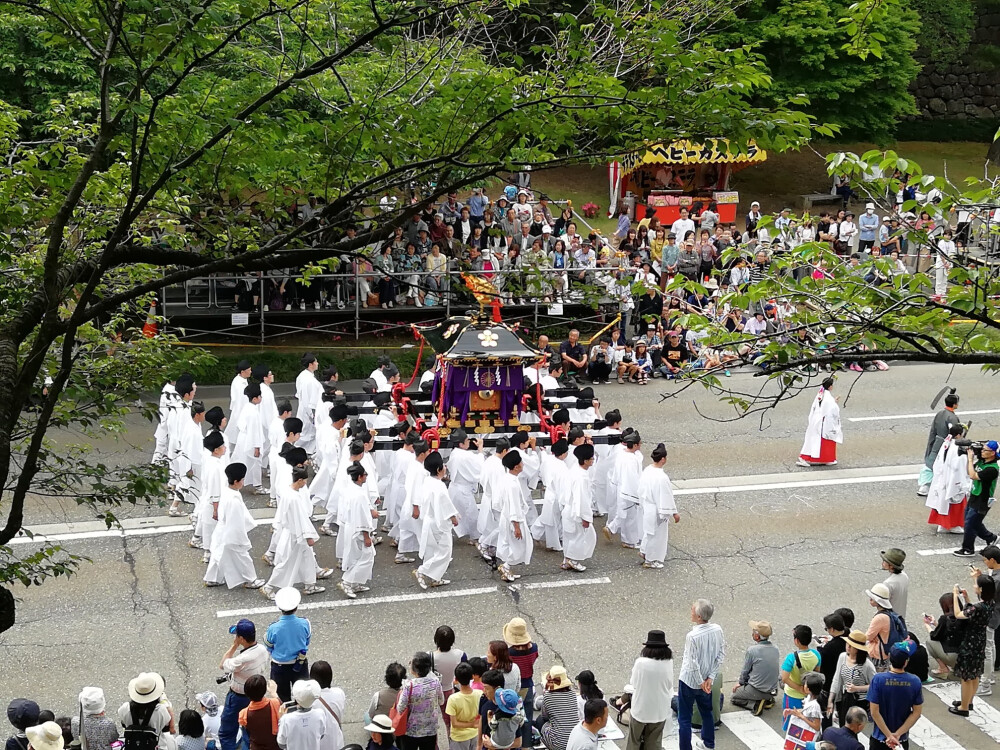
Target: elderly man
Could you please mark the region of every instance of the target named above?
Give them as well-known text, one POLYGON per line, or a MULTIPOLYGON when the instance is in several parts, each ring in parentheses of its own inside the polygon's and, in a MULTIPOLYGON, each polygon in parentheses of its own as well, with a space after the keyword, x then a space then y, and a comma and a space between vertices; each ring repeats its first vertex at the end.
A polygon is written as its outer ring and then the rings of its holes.
POLYGON ((760 715, 766 707, 773 706, 780 676, 780 653, 777 647, 768 640, 772 634, 772 627, 767 621, 750 621, 749 625, 754 644, 747 649, 743 667, 738 680, 738 684, 734 686, 731 701, 734 705, 752 710, 755 716, 760 715))
POLYGON ((715 747, 712 699, 713 683, 725 658, 725 641, 722 629, 719 625, 710 622, 715 608, 707 599, 699 599, 691 604, 691 619, 693 626, 686 636, 682 663, 678 680, 678 710, 679 750, 692 750, 692 731, 691 727, 693 707, 696 703, 702 717, 701 740, 697 747, 711 750, 715 747))
POLYGON ((823 740, 831 745, 834 750, 861 750, 865 747, 858 738, 865 728, 868 719, 866 711, 858 706, 853 706, 846 711, 846 725, 842 727, 831 727, 823 732, 823 740))
POLYGON ((580 332, 576 329, 569 330, 568 339, 560 345, 560 356, 564 367, 565 375, 569 377, 582 377, 586 374, 589 358, 583 346, 580 342, 580 332))

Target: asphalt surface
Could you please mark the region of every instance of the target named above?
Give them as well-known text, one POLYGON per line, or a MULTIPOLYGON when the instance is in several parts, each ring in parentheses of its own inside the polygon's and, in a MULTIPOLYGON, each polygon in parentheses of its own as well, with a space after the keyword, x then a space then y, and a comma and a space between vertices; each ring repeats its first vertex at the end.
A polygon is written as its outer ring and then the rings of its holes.
MULTIPOLYGON (((922 612, 937 613, 936 599, 956 582, 970 588, 966 563, 949 555, 919 555, 916 551, 955 548, 956 538, 933 533, 911 478, 923 454, 930 418, 904 416, 929 412, 929 401, 949 376, 967 410, 998 410, 995 379, 972 368, 918 366, 862 375, 842 375, 838 381, 845 437, 837 466, 806 471, 793 466, 803 437, 810 392, 755 419, 720 423, 733 411, 700 387, 661 402, 660 395, 678 390, 678 384, 656 381, 646 386, 598 386, 604 408, 617 408, 643 434, 646 455, 659 440, 669 447, 668 473, 683 489, 677 498, 683 520, 671 529, 670 555, 664 571, 643 571, 634 553, 601 540, 585 574, 560 573, 558 556, 538 549, 518 585, 508 587, 462 541, 457 543, 444 597, 432 598, 418 589, 407 566, 392 565, 390 549, 379 546, 372 590, 347 607, 332 584, 324 594, 308 599, 314 634, 310 657, 328 659, 348 697, 346 740, 362 741, 361 716, 389 661, 407 662, 415 651, 431 648, 434 628, 446 622, 456 629, 459 648, 480 655, 512 616, 524 616, 541 652, 535 677, 554 663, 564 663, 572 674, 592 668, 606 694, 619 694, 648 629, 663 628, 676 651, 676 674, 693 598, 710 598, 727 636, 728 653, 723 674, 729 693, 750 642, 747 620, 769 618, 781 651, 791 650, 791 628, 802 622, 821 632, 823 615, 840 606, 853 607, 862 630, 872 616, 864 590, 883 578, 878 551, 894 545, 905 549, 911 582, 908 620, 916 626, 922 612), (782 474, 765 489, 739 488, 766 474, 782 474), (725 485, 720 492, 698 489, 704 485, 725 485), (891 419, 853 422, 849 419, 875 416, 891 419)), ((231 642, 226 628, 244 612, 269 606, 257 592, 203 588, 201 554, 186 547, 187 533, 160 533, 154 528, 149 535, 64 541, 67 550, 92 558, 75 577, 19 590, 18 625, 0 636, 0 705, 18 695, 32 696, 61 715, 70 710, 81 685, 102 685, 111 710, 126 699, 127 680, 141 670, 161 671, 176 708, 192 702, 194 693, 215 687, 218 660, 231 642)), ((986 748, 994 741, 970 722, 950 716, 941 700, 925 690, 925 715, 963 748, 986 748)), ((103 460, 149 460, 152 426, 137 420, 126 439, 97 446, 103 460)), ((62 521, 87 521, 88 513, 72 504, 32 501, 28 524, 54 532, 62 521)), ((1000 433, 999 414, 974 415, 973 437, 986 439, 1000 433)), ((162 508, 134 508, 152 527, 164 523, 162 508)), ((208 404, 223 403, 227 389, 201 389, 199 395, 208 404)), ((320 540, 319 563, 333 565, 333 540, 320 540)), ((740 749, 745 745, 723 729, 715 747, 740 749)), ((746 373, 725 381, 745 390, 762 383, 746 373)), ((263 525, 251 534, 259 557, 271 529, 263 525)), ((250 614, 263 631, 274 614, 250 614)), ((772 728, 781 723, 776 709, 763 717, 772 728)), ((976 702, 1000 707, 997 695, 976 702)))

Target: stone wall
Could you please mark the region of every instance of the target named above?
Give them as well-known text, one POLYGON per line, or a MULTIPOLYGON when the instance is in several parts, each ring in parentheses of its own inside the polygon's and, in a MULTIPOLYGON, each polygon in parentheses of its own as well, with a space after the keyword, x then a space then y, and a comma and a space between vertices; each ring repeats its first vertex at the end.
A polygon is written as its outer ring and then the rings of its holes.
POLYGON ((911 86, 921 119, 1000 119, 1000 69, 989 69, 976 64, 977 52, 984 44, 1000 44, 1000 12, 980 15, 968 50, 959 62, 943 68, 933 68, 926 66, 911 86))

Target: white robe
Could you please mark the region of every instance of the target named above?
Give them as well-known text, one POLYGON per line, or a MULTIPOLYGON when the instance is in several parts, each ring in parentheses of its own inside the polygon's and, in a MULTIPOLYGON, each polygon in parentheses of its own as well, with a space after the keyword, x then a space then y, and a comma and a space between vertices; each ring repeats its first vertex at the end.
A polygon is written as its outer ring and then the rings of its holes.
POLYGON ((499 533, 499 526, 501 505, 494 498, 494 487, 501 478, 507 475, 506 471, 503 466, 501 458, 494 454, 485 459, 481 473, 480 482, 482 490, 477 524, 480 546, 491 547, 496 547, 499 533))
POLYGON ((364 543, 364 531, 374 535, 377 522, 372 516, 372 509, 367 488, 352 482, 350 487, 345 487, 341 494, 342 503, 340 511, 340 532, 338 539, 342 537, 346 538, 343 562, 343 580, 348 584, 363 585, 372 578, 375 555, 375 545, 366 547, 364 543))
POLYGON ((218 521, 209 547, 211 555, 204 581, 214 583, 224 583, 231 589, 246 583, 253 582, 257 577, 250 553, 251 547, 249 533, 256 525, 239 492, 227 487, 222 490, 218 511, 218 521))
POLYGON ((642 519, 638 489, 642 469, 643 457, 640 451, 630 452, 624 449, 616 460, 611 483, 617 490, 617 508, 615 517, 607 526, 612 533, 618 533, 623 544, 638 545, 642 542, 642 519))
POLYGON ((277 499, 277 480, 276 475, 281 465, 287 463, 278 454, 286 438, 283 424, 284 420, 276 416, 267 426, 268 466, 271 473, 269 495, 272 500, 277 499))
POLYGON ((968 495, 972 481, 968 474, 966 456, 959 454, 953 437, 949 436, 945 440, 936 458, 933 469, 934 473, 925 504, 942 515, 947 515, 951 504, 959 503, 968 495))
MULTIPOLYGON (((260 383, 261 395, 261 401, 259 405, 260 418, 260 422, 264 430, 264 449, 261 456, 262 466, 269 469, 272 465, 270 462, 271 435, 270 428, 271 424, 278 418, 278 413, 275 399, 272 388, 264 383, 260 383)), ((278 444, 279 449, 284 436, 278 444)))
POLYGON ((524 499, 524 504, 527 522, 529 526, 538 518, 538 512, 531 491, 533 487, 537 486, 540 467, 540 453, 525 446, 518 450, 522 458, 522 470, 518 477, 524 499))
POLYGON ((548 452, 543 451, 540 472, 545 488, 542 503, 542 508, 536 520, 531 525, 531 532, 534 539, 544 542, 547 549, 562 550, 562 524, 561 515, 569 477, 569 470, 564 461, 557 458, 548 452))
POLYGON ((284 505, 281 523, 281 532, 278 539, 275 557, 275 566, 268 582, 269 587, 277 589, 290 586, 300 582, 310 585, 315 584, 318 565, 313 548, 308 544, 308 540, 318 540, 319 536, 312 523, 311 518, 312 505, 308 487, 305 486, 298 490, 282 486, 278 491, 282 493, 284 505))
POLYGON ((478 538, 478 510, 475 499, 475 492, 481 476, 485 459, 480 452, 455 448, 451 453, 447 461, 448 469, 451 480, 448 489, 450 498, 459 515, 459 525, 454 529, 458 537, 478 538))
MULTIPOLYGON (((378 476, 373 455, 365 451, 358 462, 365 468, 367 477, 363 487, 368 497, 370 508, 376 508, 378 499, 378 476)), ((339 518, 343 501, 343 494, 349 485, 356 486, 347 473, 347 469, 350 465, 349 460, 344 466, 343 475, 339 478, 340 490, 337 501, 337 513, 339 518)), ((338 560, 343 560, 350 539, 345 535, 338 535, 335 545, 335 553, 338 560)))
POLYGON ((569 471, 568 482, 562 514, 564 554, 567 559, 580 562, 589 558, 593 555, 597 539, 593 521, 592 483, 588 471, 578 464, 569 471), (585 529, 584 522, 588 524, 585 529))
POLYGON ((170 404, 177 399, 177 392, 174 385, 168 382, 162 388, 158 404, 158 423, 154 433, 155 445, 151 463, 156 463, 166 459, 168 426, 167 422, 170 412, 170 404))
POLYGON ((421 463, 415 458, 407 467, 404 483, 404 498, 400 513, 399 526, 399 538, 397 550, 398 554, 409 554, 419 552, 423 521, 421 505, 423 500, 423 492, 422 485, 429 476, 421 463), (414 519, 412 515, 414 506, 421 510, 421 517, 414 519))
POLYGON ((315 453, 315 433, 314 412, 315 406, 323 392, 322 386, 315 376, 314 372, 304 368, 298 375, 295 382, 296 388, 297 409, 296 416, 303 422, 303 430, 298 446, 303 448, 310 454, 315 453))
POLYGON ((178 452, 174 460, 179 475, 177 488, 181 494, 181 500, 186 503, 197 504, 200 493, 200 485, 204 452, 203 441, 203 436, 200 424, 194 422, 189 409, 184 409, 179 412, 175 425, 179 433, 177 442, 178 452), (187 476, 190 470, 192 476, 187 476))
POLYGON ((245 486, 260 488, 262 484, 261 464, 264 453, 264 432, 259 405, 248 402, 239 415, 239 440, 236 444, 232 461, 245 464, 247 468, 247 473, 245 479, 245 486))
POLYGON ((526 521, 527 517, 525 503, 518 478, 506 471, 502 476, 497 479, 492 488, 494 504, 499 506, 499 532, 496 545, 498 558, 508 566, 529 563, 532 555, 533 545, 529 527, 526 521), (517 539, 514 533, 514 521, 520 525, 521 538, 517 539))
POLYGON ((800 455, 818 459, 820 455, 821 445, 821 439, 826 439, 839 444, 843 442, 843 435, 841 425, 840 408, 833 395, 821 387, 817 397, 813 400, 809 415, 806 433, 800 455))
POLYGON ((647 562, 663 562, 667 554, 669 526, 677 510, 669 477, 662 469, 650 465, 643 470, 639 483, 639 494, 642 508, 643 538, 640 549, 647 562))
POLYGON ((391 392, 391 387, 386 377, 380 368, 376 368, 370 375, 369 378, 375 382, 377 392, 391 392))
POLYGON ((405 498, 405 480, 409 465, 415 461, 413 451, 401 447, 392 453, 389 487, 385 496, 386 524, 391 528, 390 536, 398 541, 400 531, 399 526, 400 516, 405 498))
MULTIPOLYGON (((376 446, 380 449, 374 452, 374 460, 379 473, 378 492, 381 497, 385 497, 388 491, 392 468, 394 451, 386 449, 382 446, 393 444, 394 438, 389 437, 389 428, 398 423, 397 418, 387 410, 382 410, 371 420, 370 427, 377 432, 376 438, 376 446)), ((366 483, 371 482, 370 478, 366 483)))
MULTIPOLYGON (((596 460, 591 469, 594 481, 594 501, 597 511, 613 518, 616 498, 609 496, 608 487, 609 474, 613 465, 611 460, 612 448, 617 446, 594 442, 596 460)), ((622 431, 609 427, 605 427, 595 432, 594 436, 620 435, 622 431)))
POLYGON ((423 563, 418 568, 418 573, 434 581, 443 580, 451 561, 453 548, 453 532, 452 517, 457 516, 458 512, 451 500, 448 490, 443 481, 428 475, 423 481, 421 487, 422 494, 421 511, 422 524, 419 553, 423 563))
POLYGON ((225 468, 228 464, 224 457, 218 457, 207 455, 204 460, 199 500, 197 508, 197 520, 195 526, 195 536, 201 540, 203 549, 209 550, 217 521, 213 518, 214 512, 214 504, 220 502, 222 490, 228 488, 228 483, 225 474, 225 468))
POLYGON ((320 459, 319 468, 310 486, 313 502, 324 507, 328 507, 331 492, 333 488, 335 476, 340 463, 343 439, 340 431, 328 420, 326 424, 321 424, 317 427, 316 436, 316 456, 320 459))
POLYGON ((245 390, 248 384, 248 380, 237 374, 231 383, 230 394, 230 412, 225 434, 231 445, 236 445, 239 441, 239 426, 238 421, 244 407, 249 403, 245 394, 245 390))

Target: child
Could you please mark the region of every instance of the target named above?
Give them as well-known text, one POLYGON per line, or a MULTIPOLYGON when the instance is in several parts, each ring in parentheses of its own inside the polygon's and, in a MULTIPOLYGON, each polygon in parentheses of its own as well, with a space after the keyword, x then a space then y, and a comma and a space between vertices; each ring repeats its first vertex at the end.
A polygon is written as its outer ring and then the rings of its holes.
POLYGON ((801 679, 806 695, 801 709, 795 708, 787 708, 782 712, 785 718, 790 718, 784 744, 784 750, 798 750, 815 739, 820 730, 823 713, 819 701, 819 697, 824 687, 825 679, 821 672, 810 672, 801 679))
POLYGON ((370 738, 367 744, 367 750, 395 750, 395 737, 390 718, 384 714, 378 714, 372 718, 370 722, 365 725, 364 729, 369 732, 370 738))
POLYGON ((494 702, 497 706, 497 710, 488 712, 488 719, 491 745, 499 750, 507 750, 511 748, 520 748, 522 744, 520 734, 520 729, 525 720, 522 702, 516 691, 508 689, 500 689, 495 692, 494 702))
POLYGON ((196 710, 185 709, 181 712, 178 722, 178 733, 176 739, 177 750, 203 750, 206 745, 203 722, 201 716, 196 710))
POLYGON ((474 690, 483 691, 482 675, 490 668, 484 657, 470 657, 467 662, 472 671, 472 680, 469 686, 474 690))
POLYGON ((248 678, 244 686, 245 696, 251 700, 250 704, 239 712, 238 722, 249 741, 250 750, 272 750, 277 747, 276 740, 281 703, 276 694, 276 685, 259 674, 248 678))
POLYGON ((466 662, 459 662, 454 668, 454 676, 459 689, 448 697, 444 714, 450 717, 449 750, 475 750, 477 746, 479 721, 478 707, 482 691, 473 689, 470 684, 473 677, 473 668, 466 662))

